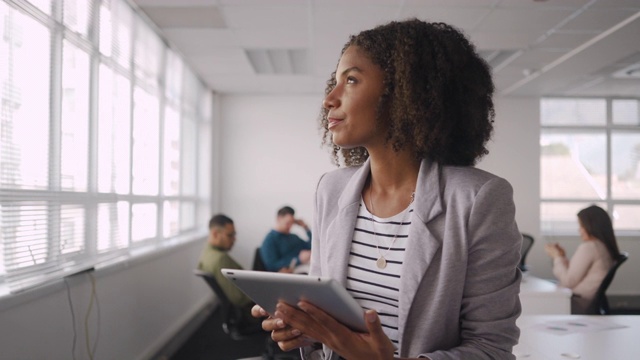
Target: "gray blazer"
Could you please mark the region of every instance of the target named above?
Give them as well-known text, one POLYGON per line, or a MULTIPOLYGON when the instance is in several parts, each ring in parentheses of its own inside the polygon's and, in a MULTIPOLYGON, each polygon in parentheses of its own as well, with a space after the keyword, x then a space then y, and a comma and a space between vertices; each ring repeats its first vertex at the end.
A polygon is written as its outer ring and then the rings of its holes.
MULTIPOLYGON (((518 295, 521 275, 517 267, 522 238, 514 219, 515 213, 511 186, 506 180, 472 167, 443 166, 424 160, 421 165, 416 187, 414 209, 401 277, 399 309, 399 352, 401 357, 427 357, 435 359, 515 359, 511 352, 519 337, 519 331, 515 322, 521 311, 518 295)), ((359 167, 338 169, 323 175, 318 184, 316 193, 310 274, 332 277, 345 285, 349 254, 362 190, 370 171, 369 161, 359 167)), ((337 359, 337 355, 325 347, 325 359, 337 359)), ((310 354, 309 349, 305 349, 302 354, 310 354)))

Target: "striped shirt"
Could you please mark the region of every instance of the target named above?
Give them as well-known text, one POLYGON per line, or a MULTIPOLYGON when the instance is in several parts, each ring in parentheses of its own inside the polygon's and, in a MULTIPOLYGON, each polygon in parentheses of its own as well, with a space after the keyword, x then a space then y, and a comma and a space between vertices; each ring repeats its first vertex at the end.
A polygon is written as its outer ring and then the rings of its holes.
POLYGON ((362 200, 361 202, 355 226, 354 237, 352 241, 348 265, 346 286, 348 291, 365 310, 373 309, 378 312, 384 332, 394 344, 398 348, 398 315, 400 278, 405 252, 412 210, 412 205, 400 213, 389 218, 379 218, 369 212, 362 200), (382 254, 387 263, 385 268, 381 269, 376 266, 376 262, 382 254))

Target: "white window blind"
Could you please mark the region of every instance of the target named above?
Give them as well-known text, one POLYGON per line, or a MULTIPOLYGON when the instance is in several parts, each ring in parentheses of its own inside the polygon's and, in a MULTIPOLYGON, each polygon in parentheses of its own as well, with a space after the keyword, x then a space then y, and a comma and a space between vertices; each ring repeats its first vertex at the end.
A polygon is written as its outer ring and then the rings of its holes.
POLYGON ((50 87, 50 30, 33 19, 1 2, 0 12, 0 55, 0 90, 1 94, 0 125, 1 134, 0 171, 0 185, 4 188, 29 189, 47 189, 49 181, 50 87))
POLYGON ((86 191, 88 184, 88 177, 89 95, 89 82, 90 70, 89 65, 90 61, 89 54, 75 46, 71 42, 64 40, 62 50, 62 102, 60 122, 61 139, 60 146, 61 154, 60 185, 63 190, 86 191))
POLYGON ((211 110, 194 111, 197 103, 211 104, 211 95, 187 67, 177 53, 168 48, 154 29, 123 0, 36 0, 0 0, 0 294, 22 291, 97 265, 104 261, 132 256, 139 249, 159 249, 176 237, 187 238, 201 235, 209 215, 209 185, 200 183, 210 179, 207 153, 199 156, 197 149, 211 149, 210 136, 203 136, 199 128, 210 132, 211 110))
POLYGON ((129 79, 115 72, 104 64, 100 64, 99 76, 98 133, 97 147, 98 155, 98 192, 125 194, 129 193, 130 183, 130 172, 131 116, 130 112, 131 106, 131 83, 129 79))

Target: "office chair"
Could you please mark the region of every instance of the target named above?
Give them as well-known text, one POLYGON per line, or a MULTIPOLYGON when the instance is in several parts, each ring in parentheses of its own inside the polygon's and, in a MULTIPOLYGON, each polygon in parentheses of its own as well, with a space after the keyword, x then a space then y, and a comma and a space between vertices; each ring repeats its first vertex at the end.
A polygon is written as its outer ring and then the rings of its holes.
POLYGON ((613 279, 618 268, 627 260, 629 255, 628 252, 621 252, 618 258, 617 258, 600 285, 597 291, 593 301, 588 311, 593 314, 606 315, 610 315, 610 310, 606 292, 613 279))
POLYGON ((193 274, 203 278, 219 299, 222 318, 222 325, 224 332, 234 340, 243 340, 255 336, 268 337, 269 333, 263 330, 260 323, 247 323, 244 317, 241 309, 233 305, 229 300, 213 275, 209 273, 196 269, 193 274))
POLYGON ((525 263, 526 257, 534 242, 534 238, 530 235, 528 234, 522 233, 522 238, 521 253, 520 262, 518 266, 521 271, 524 272, 528 270, 528 266, 525 263))
POLYGON ((263 271, 267 271, 262 258, 260 254, 260 247, 257 247, 255 251, 252 268, 254 270, 263 271))

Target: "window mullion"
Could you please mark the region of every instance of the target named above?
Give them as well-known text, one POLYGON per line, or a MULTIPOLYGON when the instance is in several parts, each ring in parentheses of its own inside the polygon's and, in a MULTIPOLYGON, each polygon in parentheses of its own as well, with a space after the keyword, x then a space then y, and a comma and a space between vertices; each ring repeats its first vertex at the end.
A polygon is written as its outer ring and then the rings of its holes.
POLYGON ((158 193, 159 195, 156 202, 157 206, 156 211, 157 209, 156 237, 161 240, 164 236, 163 226, 164 212, 164 173, 164 161, 165 153, 164 149, 165 133, 165 107, 167 103, 166 94, 166 70, 168 53, 167 46, 162 46, 162 59, 160 62, 160 69, 164 69, 160 73, 158 94, 159 98, 159 129, 158 133, 159 139, 158 148, 159 152, 158 163, 158 193))
MULTIPOLYGON (((99 49, 99 29, 100 9, 99 0, 87 0, 93 2, 88 37, 91 45, 90 58, 89 97, 89 120, 88 129, 89 133, 88 150, 87 178, 88 182, 87 187, 87 192, 91 194, 96 194, 98 187, 98 146, 98 121, 99 77, 100 54, 99 49)), ((93 256, 97 255, 97 206, 98 200, 94 197, 89 197, 93 200, 85 204, 85 233, 84 240, 86 256, 93 256)))
MULTIPOLYGON (((51 64, 50 69, 51 73, 50 86, 50 122, 49 145, 49 184, 48 188, 50 191, 59 192, 61 187, 61 155, 62 151, 61 126, 62 100, 62 76, 63 54, 63 40, 64 28, 62 24, 62 2, 53 1, 52 8, 53 25, 51 28, 51 64)), ((53 261, 59 258, 60 254, 60 204, 56 201, 48 201, 48 233, 49 241, 47 249, 47 261, 53 261)))
POLYGON ((606 109, 607 120, 606 133, 606 169, 607 197, 606 201, 607 205, 607 210, 609 214, 613 214, 612 182, 613 177, 612 168, 612 126, 613 122, 612 107, 612 99, 608 97, 606 104, 607 104, 606 109))
MULTIPOLYGON (((132 20, 130 29, 131 35, 130 47, 129 72, 128 76, 130 80, 129 103, 130 103, 129 112, 129 150, 129 188, 128 193, 132 198, 128 205, 128 215, 131 220, 133 213, 133 205, 135 201, 133 197, 133 162, 134 156, 133 152, 134 146, 133 140, 134 132, 134 118, 135 98, 134 98, 136 82, 135 71, 136 67, 135 58, 137 50, 135 46, 137 31, 137 27, 135 23, 137 20, 134 15, 132 20)), ((133 242, 132 237, 133 234, 132 229, 132 221, 130 221, 128 225, 127 234, 127 247, 131 246, 133 242)))
POLYGON ((60 182, 61 164, 61 123, 62 101, 62 88, 63 36, 64 29, 61 23, 62 13, 61 4, 54 2, 53 9, 55 20, 54 24, 51 30, 51 59, 50 102, 49 165, 49 190, 54 191, 60 191, 61 181, 60 182))

